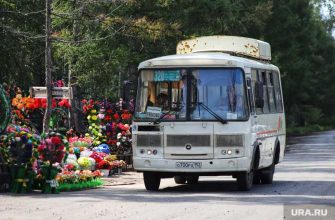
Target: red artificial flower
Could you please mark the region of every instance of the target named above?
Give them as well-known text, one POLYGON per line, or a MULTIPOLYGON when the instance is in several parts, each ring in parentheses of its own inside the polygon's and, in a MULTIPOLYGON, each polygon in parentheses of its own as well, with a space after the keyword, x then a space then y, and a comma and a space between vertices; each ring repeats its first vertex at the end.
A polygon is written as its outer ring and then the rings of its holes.
POLYGON ((58 104, 58 106, 68 108, 70 108, 70 104, 67 99, 62 99, 58 104))
POLYGON ((63 144, 62 146, 58 147, 59 152, 60 151, 63 151, 65 147, 64 146, 63 144))
POLYGON ((62 141, 59 137, 55 136, 56 137, 51 137, 51 140, 52 144, 57 145, 61 144, 62 141))
POLYGON ((34 101, 34 109, 37 109, 42 107, 42 104, 41 99, 37 98, 35 98, 34 101))
POLYGON ((107 144, 108 142, 108 145, 112 145, 110 146, 115 145, 116 145, 117 141, 118 140, 108 140, 107 144))
POLYGON ((104 119, 106 121, 111 121, 111 116, 110 115, 106 115, 104 119))
POLYGON ((39 145, 37 149, 38 152, 42 152, 45 148, 45 146, 43 145, 39 145))
POLYGON ((125 126, 121 123, 120 122, 117 126, 118 128, 124 131, 127 131, 128 130, 126 126, 125 126))
POLYGON ((47 105, 47 101, 44 97, 42 100, 41 98, 41 107, 45 109, 47 105))
POLYGON ((57 103, 55 99, 52 99, 52 108, 56 108, 57 107, 57 103))
POLYGON ((113 116, 115 120, 119 119, 120 118, 118 114, 116 112, 113 116))
POLYGON ((59 152, 56 156, 56 162, 61 163, 64 157, 65 153, 63 152, 59 152))
POLYGON ((56 86, 59 87, 64 87, 64 83, 63 80, 59 80, 56 82, 56 86))
POLYGON ((111 166, 109 162, 104 160, 100 161, 97 165, 97 168, 100 169, 110 169, 111 166))
POLYGON ((98 163, 101 162, 103 159, 107 154, 100 152, 93 152, 89 157, 93 158, 97 164, 98 163))
POLYGON ((132 115, 133 114, 127 113, 123 113, 121 116, 121 117, 123 120, 127 120, 131 119, 132 115))
MULTIPOLYGON (((65 169, 70 170, 74 170, 74 165, 72 164, 67 164, 66 166, 65 164, 65 169)), ((67 174, 65 172, 67 171, 65 171, 62 173, 67 174)))
POLYGON ((96 177, 99 177, 104 175, 99 171, 101 170, 95 170, 92 174, 96 177))

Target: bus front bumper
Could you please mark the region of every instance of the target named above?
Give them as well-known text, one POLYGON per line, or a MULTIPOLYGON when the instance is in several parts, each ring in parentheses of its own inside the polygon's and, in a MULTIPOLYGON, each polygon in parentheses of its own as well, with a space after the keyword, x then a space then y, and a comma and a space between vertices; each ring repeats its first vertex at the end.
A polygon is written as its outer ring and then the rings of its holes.
POLYGON ((168 172, 187 173, 226 173, 245 171, 249 171, 250 167, 250 160, 246 157, 235 158, 223 159, 217 159, 195 160, 167 159, 161 158, 163 159, 150 158, 133 157, 133 163, 135 170, 140 171, 168 172))

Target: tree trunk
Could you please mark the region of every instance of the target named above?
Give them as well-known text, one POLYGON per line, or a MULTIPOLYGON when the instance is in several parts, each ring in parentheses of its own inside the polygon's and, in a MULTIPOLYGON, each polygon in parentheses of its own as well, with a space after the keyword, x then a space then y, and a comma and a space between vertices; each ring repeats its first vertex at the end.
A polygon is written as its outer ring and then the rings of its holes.
POLYGON ((48 134, 49 130, 49 126, 51 114, 52 106, 52 70, 51 49, 51 1, 53 0, 46 0, 46 24, 45 22, 46 30, 46 35, 45 39, 46 43, 45 52, 45 81, 47 93, 47 105, 44 117, 43 124, 43 132, 48 134))
MULTIPOLYGON (((73 69, 77 61, 77 57, 76 55, 71 58, 70 57, 68 68, 69 66, 68 79, 68 88, 73 87, 73 88, 72 92, 73 98, 68 99, 71 105, 69 112, 70 123, 70 127, 75 129, 77 131, 81 131, 81 128, 79 124, 79 119, 78 115, 79 115, 78 109, 79 107, 77 93, 75 89, 72 85, 72 79, 76 80, 76 77, 72 77, 76 75, 74 70, 73 69)), ((78 44, 78 37, 80 29, 79 28, 78 22, 81 18, 84 8, 84 4, 80 1, 74 0, 73 3, 73 11, 75 11, 79 10, 78 15, 76 12, 73 22, 73 30, 72 28, 73 39, 74 45, 77 46, 78 44)))

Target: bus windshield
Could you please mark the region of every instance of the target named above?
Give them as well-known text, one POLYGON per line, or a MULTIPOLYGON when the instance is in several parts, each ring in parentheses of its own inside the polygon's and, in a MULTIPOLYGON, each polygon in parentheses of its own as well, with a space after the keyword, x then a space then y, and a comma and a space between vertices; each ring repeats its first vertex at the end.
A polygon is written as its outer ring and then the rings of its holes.
POLYGON ((192 71, 191 102, 190 111, 192 120, 215 120, 215 115, 211 114, 207 109, 209 109, 225 120, 245 120, 247 116, 247 105, 245 92, 244 79, 242 70, 238 68, 232 69, 200 69, 192 71))
POLYGON ((142 70, 140 74, 137 100, 135 118, 139 120, 160 120, 164 121, 179 120, 217 120, 218 117, 224 120, 246 120, 248 115, 243 73, 241 69, 237 68, 196 68, 188 69, 166 69, 142 70))

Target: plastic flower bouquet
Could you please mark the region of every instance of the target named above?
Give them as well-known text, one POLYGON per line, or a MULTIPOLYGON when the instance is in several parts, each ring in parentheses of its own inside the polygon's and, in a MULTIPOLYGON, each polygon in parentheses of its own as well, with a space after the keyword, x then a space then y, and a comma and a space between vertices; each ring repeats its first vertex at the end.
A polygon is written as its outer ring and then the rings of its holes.
POLYGON ((40 145, 38 146, 37 150, 39 153, 39 157, 43 162, 40 172, 43 178, 42 191, 44 193, 58 193, 57 186, 58 188, 58 183, 56 179, 57 174, 60 170, 59 164, 62 163, 65 156, 66 148, 68 148, 68 142, 66 138, 59 134, 52 133, 43 138, 40 145))
POLYGON ((108 161, 104 160, 100 161, 98 164, 97 162, 96 168, 99 169, 108 169, 108 170, 112 168, 110 163, 108 161))
POLYGON ((33 135, 22 130, 18 128, 16 132, 11 133, 7 136, 5 141, 9 147, 7 153, 8 159, 7 157, 7 162, 11 167, 11 176, 12 182, 11 187, 11 191, 15 193, 28 192, 32 190, 32 186, 35 173, 32 168, 34 160, 33 153, 34 145, 37 141, 33 135))

